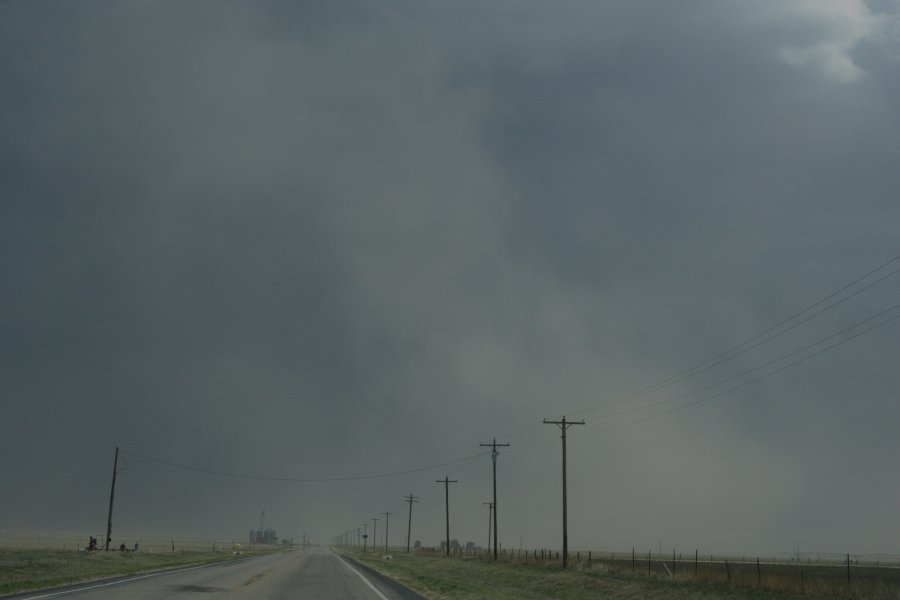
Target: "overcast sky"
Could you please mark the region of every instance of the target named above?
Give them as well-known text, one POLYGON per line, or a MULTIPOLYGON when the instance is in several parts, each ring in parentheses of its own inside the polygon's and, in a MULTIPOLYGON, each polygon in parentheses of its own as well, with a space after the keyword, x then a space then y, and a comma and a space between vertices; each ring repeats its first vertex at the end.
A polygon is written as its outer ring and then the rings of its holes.
POLYGON ((451 537, 486 544, 491 462, 480 443, 508 441, 498 460, 499 538, 506 547, 560 547, 560 431, 542 418, 585 419, 568 438, 570 548, 596 550, 665 549, 777 553, 797 550, 900 554, 900 318, 900 273, 900 173, 900 4, 895 0, 834 0, 539 2, 0 2, 0 395, 0 531, 104 533, 114 448, 122 447, 113 541, 158 535, 244 540, 262 511, 280 536, 322 541, 390 510, 392 544, 405 541, 406 494, 414 493, 413 538, 437 545, 443 534, 443 476, 451 477, 451 537), (822 304, 687 378, 635 395, 764 332, 840 289, 822 304), (349 478, 408 471, 404 475, 334 482, 265 480, 349 478), (238 478, 178 468, 138 456, 258 479, 238 478))

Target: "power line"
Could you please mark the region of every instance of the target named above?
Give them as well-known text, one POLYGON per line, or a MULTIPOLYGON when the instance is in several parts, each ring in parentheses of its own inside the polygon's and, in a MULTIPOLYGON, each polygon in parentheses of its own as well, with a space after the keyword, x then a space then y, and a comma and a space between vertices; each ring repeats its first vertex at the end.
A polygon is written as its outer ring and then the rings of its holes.
POLYGON ((536 429, 543 424, 542 421, 536 421, 525 427, 512 433, 507 434, 500 436, 509 439, 518 436, 536 429))
MULTIPOLYGON (((866 324, 900 308, 900 303, 891 307, 857 323, 783 355, 735 375, 684 393, 641 406, 605 414, 604 417, 615 416, 635 412, 684 398, 719 386, 741 378, 752 373, 774 365, 788 358, 795 356, 833 339, 838 338, 866 324)), ((752 380, 757 381, 770 376, 792 366, 802 363, 811 358, 884 325, 900 317, 899 314, 891 318, 856 333, 824 348, 799 360, 772 371, 752 380)))
POLYGON ((589 431, 584 433, 597 433, 634 425, 670 414, 713 399, 745 387, 800 364, 873 330, 881 327, 900 318, 900 313, 884 321, 827 346, 811 354, 764 374, 731 387, 660 413, 641 418, 633 421, 589 431))
MULTIPOLYGON (((755 383, 814 358, 834 348, 890 323, 900 318, 898 314, 861 330, 796 360, 736 385, 671 409, 624 423, 584 431, 581 435, 603 432, 646 422, 722 396, 755 383)), ((825 342, 843 335, 900 308, 900 303, 828 336, 755 367, 733 376, 705 386, 651 403, 610 413, 605 413, 602 417, 611 417, 638 412, 675 401, 736 380, 820 345, 825 342)), ((520 445, 524 449, 549 444, 554 439, 549 437, 520 445)))
POLYGON ((861 288, 799 321, 778 331, 778 329, 823 304, 900 259, 899 254, 837 290, 828 294, 794 314, 726 350, 690 367, 638 390, 609 401, 599 403, 579 410, 569 411, 570 414, 582 414, 607 406, 619 404, 645 396, 731 360, 792 330, 878 284, 888 278, 900 272, 899 267, 871 282, 861 288))
MULTIPOLYGON (((900 268, 895 269, 788 327, 784 326, 822 305, 900 259, 899 254, 837 290, 825 296, 796 313, 725 351, 682 371, 639 390, 612 400, 570 413, 578 414, 622 403, 647 395, 693 376, 732 359, 777 337, 807 322, 899 272, 900 268)), ((425 471, 470 461, 486 453, 479 453, 443 463, 392 472, 352 476, 315 478, 278 477, 222 471, 189 465, 120 449, 120 455, 127 455, 181 469, 226 477, 268 481, 316 483, 367 480, 393 477, 425 471)), ((631 425, 662 416, 717 397, 746 386, 799 364, 897 319, 898 315, 854 334, 807 356, 740 384, 670 410, 630 422, 619 426, 631 425)), ((900 307, 896 305, 891 308, 841 331, 740 374, 694 390, 650 404, 606 415, 614 416, 643 410, 682 398, 729 382, 776 363, 820 344, 900 307)), ((510 435, 516 436, 535 430, 542 422, 538 421, 510 435)), ((494 483, 496 487, 496 447, 510 444, 497 444, 480 444, 484 446, 493 446, 492 454, 494 461, 494 483)), ((495 552, 496 556, 496 506, 494 506, 495 552)), ((619 427, 614 426, 598 430, 603 431, 619 427)))
POLYGON ((221 471, 183 464, 159 458, 120 449, 120 454, 125 454, 153 462, 186 470, 227 477, 256 480, 287 482, 314 483, 367 480, 394 477, 402 475, 420 472, 469 461, 488 453, 482 452, 459 459, 442 463, 400 471, 376 474, 354 476, 319 478, 277 477, 221 471))

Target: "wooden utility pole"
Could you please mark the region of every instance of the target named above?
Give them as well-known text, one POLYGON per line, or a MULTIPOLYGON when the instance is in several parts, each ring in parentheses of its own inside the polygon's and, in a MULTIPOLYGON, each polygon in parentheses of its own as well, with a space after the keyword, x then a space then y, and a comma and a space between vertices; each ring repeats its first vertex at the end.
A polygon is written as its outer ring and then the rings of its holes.
POLYGON ((386 521, 385 530, 385 552, 389 551, 388 550, 388 543, 389 521, 389 516, 394 513, 390 512, 385 512, 386 521))
POLYGON ((407 546, 406 551, 408 554, 410 550, 411 532, 411 515, 413 502, 414 503, 418 502, 418 498, 410 494, 409 496, 405 496, 405 501, 409 503, 408 533, 407 538, 407 546))
POLYGON ((115 453, 114 464, 112 474, 112 479, 108 515, 107 532, 105 546, 105 551, 108 551, 111 541, 111 537, 112 519, 114 499, 116 479, 119 451, 119 447, 115 447, 115 453))
POLYGON ((484 502, 481 504, 489 506, 489 524, 488 533, 489 533, 487 546, 489 553, 491 546, 491 529, 493 510, 493 502, 484 502))
POLYGON ((381 519, 378 518, 372 518, 373 524, 373 549, 377 548, 377 521, 381 519))
POLYGON ((555 421, 544 419, 542 423, 558 425, 561 429, 562 447, 562 488, 563 510, 563 568, 567 567, 568 558, 567 527, 567 479, 566 444, 566 430, 572 425, 584 425, 585 421, 568 421, 567 421, 564 415, 561 421, 555 421))
POLYGON ((496 480, 496 465, 499 452, 496 448, 511 445, 508 443, 497 444, 495 437, 491 443, 478 445, 492 448, 493 476, 493 527, 494 531, 493 550, 493 557, 496 561, 498 557, 498 543, 497 539, 498 527, 497 495, 496 480))
POLYGON ((443 483, 445 486, 445 506, 446 528, 446 555, 450 556, 450 544, 449 521, 449 483, 455 483, 459 481, 455 480, 450 480, 446 475, 444 480, 436 480, 436 483, 443 483))

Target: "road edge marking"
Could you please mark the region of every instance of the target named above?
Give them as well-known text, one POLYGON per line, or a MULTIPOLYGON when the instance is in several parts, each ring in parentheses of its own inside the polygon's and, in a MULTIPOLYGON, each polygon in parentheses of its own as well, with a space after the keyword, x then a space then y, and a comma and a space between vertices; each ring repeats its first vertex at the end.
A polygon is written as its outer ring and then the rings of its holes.
POLYGON ((381 593, 365 576, 347 563, 343 558, 335 554, 339 561, 359 577, 361 578, 364 583, 376 593, 381 600, 389 600, 386 596, 381 593))

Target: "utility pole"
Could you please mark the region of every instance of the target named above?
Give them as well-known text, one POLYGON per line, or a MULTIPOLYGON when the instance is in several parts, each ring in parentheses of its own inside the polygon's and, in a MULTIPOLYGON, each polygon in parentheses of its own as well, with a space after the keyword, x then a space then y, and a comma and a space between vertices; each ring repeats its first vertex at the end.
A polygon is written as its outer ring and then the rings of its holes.
POLYGON ((119 451, 118 445, 115 449, 114 465, 112 475, 111 493, 110 494, 108 517, 107 532, 105 546, 105 551, 108 551, 110 546, 111 538, 112 519, 114 498, 119 451))
POLYGON ((385 550, 387 553, 389 547, 388 543, 389 521, 389 516, 395 513, 389 512, 385 512, 386 522, 385 529, 385 550))
POLYGON ((479 444, 480 446, 491 447, 492 449, 493 473, 493 520, 494 536, 493 557, 496 561, 498 557, 498 543, 497 539, 498 525, 497 499, 496 486, 496 465, 499 452, 496 448, 504 446, 508 447, 511 444, 507 443, 498 444, 495 437, 491 444, 479 444))
POLYGON ((561 429, 562 447, 562 487, 563 509, 563 568, 567 567, 568 558, 567 523, 567 473, 566 452, 566 432, 568 428, 573 425, 583 425, 586 423, 582 420, 578 421, 567 421, 564 415, 561 421, 555 421, 544 419, 542 423, 558 425, 561 429))
POLYGON ((450 480, 446 475, 444 480, 436 480, 436 483, 443 483, 445 486, 445 505, 446 527, 446 540, 447 544, 446 549, 446 555, 450 556, 450 544, 449 521, 449 483, 455 483, 459 481, 455 480, 450 480))
POLYGON ((493 502, 484 502, 481 504, 489 506, 489 514, 488 541, 487 546, 489 553, 491 546, 491 528, 493 509, 493 502))
POLYGON ((365 554, 367 550, 367 541, 368 537, 367 528, 367 523, 362 524, 364 528, 363 539, 363 553, 365 554))
POLYGON ((406 553, 409 553, 410 549, 411 531, 411 515, 413 502, 414 503, 418 502, 418 498, 410 494, 409 496, 405 496, 405 501, 409 503, 409 514, 408 527, 407 544, 406 553))
POLYGON ((373 549, 377 547, 377 521, 381 519, 378 518, 372 518, 373 524, 374 522, 373 535, 373 549))

